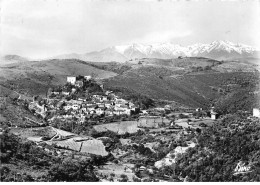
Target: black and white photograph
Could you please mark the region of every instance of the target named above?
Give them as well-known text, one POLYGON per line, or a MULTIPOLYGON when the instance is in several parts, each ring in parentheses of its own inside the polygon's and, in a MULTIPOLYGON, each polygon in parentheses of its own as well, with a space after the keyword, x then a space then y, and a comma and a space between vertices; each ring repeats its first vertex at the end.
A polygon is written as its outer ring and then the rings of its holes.
POLYGON ((136 182, 260 182, 260 0, 0 0, 0 182, 136 182))

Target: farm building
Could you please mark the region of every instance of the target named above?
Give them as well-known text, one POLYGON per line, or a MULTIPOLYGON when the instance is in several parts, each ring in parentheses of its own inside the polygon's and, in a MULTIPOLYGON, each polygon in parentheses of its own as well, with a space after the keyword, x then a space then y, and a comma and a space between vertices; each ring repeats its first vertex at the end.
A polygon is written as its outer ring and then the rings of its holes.
POLYGON ((214 120, 218 118, 218 113, 214 111, 214 107, 212 107, 210 111, 211 119, 215 119, 214 120))
POLYGON ((213 120, 217 119, 217 115, 219 115, 215 112, 211 112, 211 119, 215 119, 213 120))

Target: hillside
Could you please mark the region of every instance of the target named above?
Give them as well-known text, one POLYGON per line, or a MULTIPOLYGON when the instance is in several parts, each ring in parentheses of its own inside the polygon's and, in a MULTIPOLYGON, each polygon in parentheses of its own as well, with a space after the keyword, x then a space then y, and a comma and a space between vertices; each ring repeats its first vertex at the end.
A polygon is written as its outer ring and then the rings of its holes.
MULTIPOLYGON (((36 122, 43 123, 44 123, 44 120, 32 114, 26 107, 25 103, 22 103, 16 100, 19 96, 19 94, 14 91, 11 90, 0 85, 0 125, 7 123, 8 123, 9 126, 20 126, 31 125, 31 123, 27 123, 24 118, 28 118, 36 122)), ((22 99, 27 100, 29 99, 29 97, 21 96, 22 99)))
MULTIPOLYGON (((250 64, 230 62, 222 62, 205 58, 191 57, 193 58, 173 59, 144 59, 128 61, 127 65, 131 64, 131 69, 126 71, 119 75, 109 79, 105 80, 105 87, 112 90, 121 89, 127 89, 147 96, 154 99, 165 100, 169 100, 193 107, 208 107, 213 101, 218 99, 229 92, 224 91, 226 84, 224 82, 232 78, 244 79, 246 76, 259 75, 255 67, 250 64)), ((256 85, 255 81, 251 83, 256 85)), ((241 84, 236 84, 240 87, 241 84)))
POLYGON ((17 55, 6 55, 0 58, 0 66, 3 65, 17 63, 21 63, 29 61, 28 59, 17 55))
POLYGON ((66 77, 69 76, 86 75, 90 75, 102 79, 111 77, 116 75, 116 73, 109 71, 102 70, 87 64, 81 61, 73 59, 69 59, 67 60, 51 60, 37 61, 33 61, 22 63, 16 63, 5 65, 0 66, 0 84, 10 89, 16 90, 20 92, 25 94, 34 95, 38 94, 45 95, 49 87, 56 86, 66 83, 66 77))
MULTIPOLYGON (((183 57, 185 58, 167 59, 152 59, 146 58, 130 60, 124 63, 110 62, 107 63, 103 62, 98 63, 73 59, 67 59, 61 60, 57 59, 40 61, 33 61, 22 63, 16 63, 0 66, 0 85, 27 95, 41 95, 45 96, 49 87, 58 86, 65 83, 67 76, 90 75, 100 79, 104 82, 104 88, 116 91, 121 91, 125 93, 143 95, 156 100, 163 101, 167 100, 187 106, 194 107, 207 107, 218 100, 223 101, 223 97, 227 98, 229 97, 233 98, 226 89, 225 81, 234 78, 243 79, 249 75, 258 75, 258 66, 256 62, 240 61, 221 61, 200 57, 183 57)), ((239 88, 233 90, 238 91, 241 85, 237 83, 239 88)), ((249 89, 250 92, 255 90, 249 89)))

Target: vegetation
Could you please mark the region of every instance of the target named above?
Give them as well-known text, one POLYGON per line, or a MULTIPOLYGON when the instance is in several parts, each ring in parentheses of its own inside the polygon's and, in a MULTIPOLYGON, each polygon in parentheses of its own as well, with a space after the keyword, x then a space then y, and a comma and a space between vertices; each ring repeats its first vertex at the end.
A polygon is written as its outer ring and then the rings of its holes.
POLYGON ((244 73, 244 74, 240 76, 234 75, 223 83, 223 87, 225 94, 225 95, 220 98, 221 99, 216 100, 215 105, 216 111, 221 114, 224 114, 235 113, 240 110, 247 111, 252 111, 253 108, 259 106, 259 102, 254 100, 260 99, 259 95, 253 93, 257 90, 259 81, 259 73, 244 73))
POLYGON ((186 153, 178 158, 176 165, 174 167, 174 174, 180 174, 184 177, 188 176, 191 181, 260 181, 260 155, 259 151, 260 147, 259 139, 260 129, 259 121, 253 122, 240 115, 229 116, 231 115, 225 117, 221 124, 210 127, 205 129, 196 137, 198 142, 196 147, 188 149, 186 153), (244 174, 234 175, 234 169, 239 161, 242 161, 251 166, 251 172, 244 174), (240 128, 234 126, 235 123, 241 126, 240 128))
POLYGON ((108 90, 112 91, 116 94, 118 94, 124 99, 129 100, 140 107, 142 109, 147 109, 153 107, 155 102, 150 98, 146 96, 136 92, 134 90, 130 90, 126 88, 118 87, 107 87, 108 90))
POLYGON ((87 161, 76 160, 66 159, 62 156, 58 156, 55 151, 49 152, 39 147, 35 144, 33 142, 25 141, 10 133, 7 128, 0 136, 0 141, 1 151, 0 155, 1 159, 1 166, 0 173, 1 181, 42 181, 98 181, 98 179, 93 172, 93 165, 96 161, 95 158, 87 161), (40 175, 35 177, 30 173, 35 170, 43 172, 40 175), (18 169, 28 169, 26 170, 20 170, 18 169), (14 166, 10 164, 16 164, 14 166))

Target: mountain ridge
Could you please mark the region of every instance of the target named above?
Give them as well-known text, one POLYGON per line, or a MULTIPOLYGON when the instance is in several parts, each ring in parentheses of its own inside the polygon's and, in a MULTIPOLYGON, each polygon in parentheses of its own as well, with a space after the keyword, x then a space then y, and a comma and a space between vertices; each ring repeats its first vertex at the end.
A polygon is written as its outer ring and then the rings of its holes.
POLYGON ((185 47, 177 44, 167 43, 145 44, 141 44, 135 43, 126 45, 112 46, 99 51, 96 51, 83 54, 70 54, 60 55, 52 58, 65 59, 74 58, 86 61, 103 62, 111 62, 109 61, 124 62, 132 59, 139 58, 155 58, 168 59, 180 57, 206 57, 219 60, 229 60, 235 58, 257 57, 260 53, 259 49, 243 44, 236 44, 229 41, 224 41, 220 40, 218 41, 214 41, 209 44, 204 44, 198 43, 191 45, 185 47))

